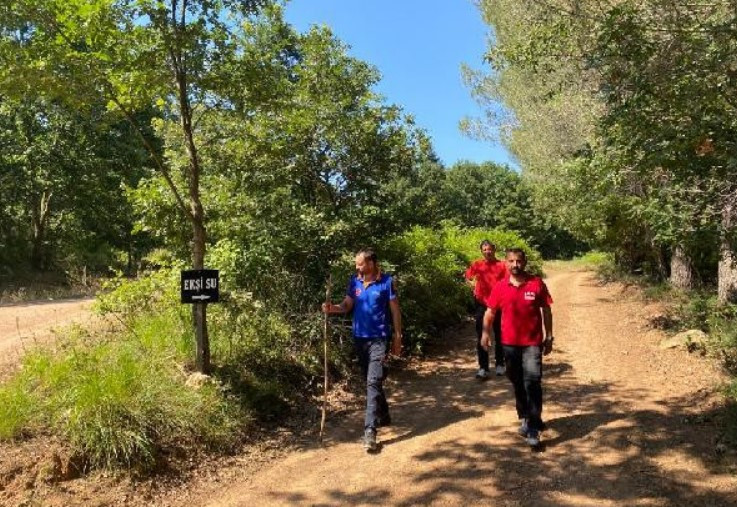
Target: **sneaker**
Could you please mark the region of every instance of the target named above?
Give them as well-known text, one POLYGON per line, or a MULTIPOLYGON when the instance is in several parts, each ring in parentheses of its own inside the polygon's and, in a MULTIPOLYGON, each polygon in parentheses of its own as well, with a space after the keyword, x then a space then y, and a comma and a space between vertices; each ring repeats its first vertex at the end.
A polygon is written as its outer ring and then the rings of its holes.
POLYGON ((378 447, 376 437, 376 430, 369 428, 365 430, 363 442, 364 448, 367 452, 372 452, 376 451, 378 447))
POLYGON ((539 432, 536 430, 532 430, 532 429, 528 431, 527 438, 527 444, 531 447, 536 447, 540 445, 540 443, 539 432))
POLYGON ((528 436, 528 430, 527 419, 521 419, 520 422, 520 426, 518 429, 518 434, 523 437, 527 438, 528 436))
POLYGON ((383 416, 378 418, 377 423, 377 427, 384 427, 389 426, 392 424, 391 417, 389 414, 387 414, 383 416))
POLYGON ((503 365, 497 365, 495 369, 496 376, 502 376, 505 374, 506 370, 505 366, 503 365))
POLYGON ((479 380, 484 380, 488 379, 488 373, 486 369, 480 368, 477 373, 476 372, 475 378, 479 380))

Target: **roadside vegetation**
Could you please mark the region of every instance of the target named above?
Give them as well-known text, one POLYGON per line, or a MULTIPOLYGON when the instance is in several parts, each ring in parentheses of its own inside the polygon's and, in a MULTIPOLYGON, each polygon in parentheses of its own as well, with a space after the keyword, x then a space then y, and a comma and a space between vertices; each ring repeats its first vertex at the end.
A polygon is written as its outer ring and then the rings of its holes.
MULTIPOLYGON (((21 371, 0 386, 0 439, 16 441, 47 436, 60 439, 84 469, 119 468, 150 471, 183 449, 229 449, 257 423, 280 424, 319 391, 322 372, 322 317, 318 310, 329 278, 339 299, 359 248, 375 246, 384 269, 396 273, 406 326, 407 350, 414 354, 465 317, 471 297, 461 275, 483 239, 527 249, 537 271, 543 256, 571 256, 585 245, 532 209, 530 189, 515 170, 498 164, 461 162, 446 168, 434 153, 430 139, 399 106, 386 103, 374 90, 380 78, 376 68, 349 55, 346 46, 324 26, 299 33, 283 19, 281 2, 188 2, 186 15, 180 15, 181 2, 56 0, 22 0, 0 9, 0 253, 0 284, 10 292, 27 273, 41 273, 73 285, 80 276, 107 278, 96 307, 115 326, 109 331, 73 329, 51 346, 25 355, 21 371), (204 266, 220 270, 222 302, 207 307, 212 365, 195 364, 192 308, 179 304, 179 270, 204 266)), ((351 374, 347 351, 337 345, 348 333, 347 321, 334 322, 329 372, 334 380, 351 374)))
MULTIPOLYGON (((727 90, 735 86, 733 42, 737 33, 737 9, 734 4, 651 0, 625 0, 607 4, 561 0, 482 0, 479 6, 494 35, 486 53, 488 69, 465 69, 468 84, 487 112, 484 117, 465 121, 465 127, 470 134, 503 142, 517 156, 532 197, 532 209, 546 211, 547 220, 607 255, 606 263, 587 255, 575 262, 595 264, 603 277, 645 284, 648 295, 667 301, 672 309, 667 319, 670 330, 699 329, 709 333, 709 347, 736 376, 737 332, 737 166, 735 162, 735 99, 727 90), (498 101, 509 108, 499 114, 498 101)), ((728 391, 734 401, 737 382, 728 391)))
MULTIPOLYGON (((38 350, 25 356, 21 372, 0 388, 0 439, 19 439, 51 433, 66 440, 72 454, 88 468, 129 468, 144 470, 155 466, 164 456, 193 447, 215 450, 227 448, 248 432, 250 424, 287 417, 290 407, 317 388, 322 374, 320 294, 299 286, 290 286, 291 295, 261 296, 226 285, 223 304, 211 305, 211 334, 215 369, 211 378, 193 373, 193 339, 189 314, 178 299, 179 263, 159 267, 133 280, 117 279, 97 303, 98 310, 120 322, 116 331, 93 335, 82 329, 76 329, 58 342, 53 350, 38 350), (289 307, 298 297, 304 299, 300 307, 289 307)), ((440 229, 416 227, 379 245, 385 269, 396 272, 407 328, 407 344, 412 351, 420 352, 424 344, 467 316, 471 296, 461 274, 485 237, 502 247, 522 247, 530 252, 533 269, 540 269, 541 257, 515 233, 493 230, 464 230, 448 224, 440 229)), ((339 347, 337 338, 331 359, 333 376, 349 374, 348 351, 339 347)), ((334 266, 338 291, 352 269, 353 253, 347 250, 334 266)), ((347 333, 347 327, 336 325, 335 333, 347 333)))

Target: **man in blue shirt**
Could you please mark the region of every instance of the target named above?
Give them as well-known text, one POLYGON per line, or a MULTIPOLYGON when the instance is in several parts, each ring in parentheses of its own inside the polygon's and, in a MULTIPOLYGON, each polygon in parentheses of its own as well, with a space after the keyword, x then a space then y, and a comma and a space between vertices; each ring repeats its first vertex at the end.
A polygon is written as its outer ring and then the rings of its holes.
POLYGON ((323 312, 330 314, 345 314, 353 310, 353 329, 354 345, 364 377, 367 381, 367 398, 365 420, 364 447, 369 453, 377 450, 376 430, 380 426, 385 426, 391 423, 386 399, 382 384, 387 341, 392 336, 391 351, 393 355, 401 355, 401 314, 393 279, 390 275, 382 273, 378 266, 376 253, 370 249, 365 249, 358 252, 355 259, 356 273, 350 278, 344 300, 338 305, 327 302, 323 304, 323 312))

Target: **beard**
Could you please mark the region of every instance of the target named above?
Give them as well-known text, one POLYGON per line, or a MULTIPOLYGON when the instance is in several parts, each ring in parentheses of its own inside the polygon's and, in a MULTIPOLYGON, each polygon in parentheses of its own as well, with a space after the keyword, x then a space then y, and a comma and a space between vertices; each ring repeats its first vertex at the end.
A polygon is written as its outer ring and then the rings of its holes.
POLYGON ((511 269, 510 267, 510 272, 515 276, 520 274, 523 272, 522 268, 518 267, 512 267, 511 269))

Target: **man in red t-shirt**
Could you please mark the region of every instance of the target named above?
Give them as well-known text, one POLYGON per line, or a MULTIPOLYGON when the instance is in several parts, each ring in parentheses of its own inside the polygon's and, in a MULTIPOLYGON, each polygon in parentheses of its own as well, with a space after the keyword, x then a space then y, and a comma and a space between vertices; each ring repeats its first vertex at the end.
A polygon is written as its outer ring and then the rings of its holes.
POLYGON ((521 422, 519 433, 526 438, 529 445, 536 448, 540 443, 539 433, 543 429, 542 416, 542 356, 550 353, 553 347, 551 297, 546 285, 541 278, 527 273, 525 269, 527 261, 525 252, 520 249, 511 249, 506 251, 506 262, 510 275, 495 285, 487 301, 488 309, 484 317, 481 345, 488 349, 491 343, 492 323, 497 312, 502 310, 502 336, 501 340, 505 357, 507 375, 514 387, 517 414, 521 422))
MULTIPOLYGON (((465 276, 468 281, 475 280, 474 293, 476 304, 475 314, 477 339, 477 355, 479 367, 476 378, 480 380, 487 380, 489 370, 489 352, 480 345, 484 315, 487 309, 486 302, 495 284, 506 277, 508 273, 505 263, 496 259, 496 246, 488 240, 483 240, 480 245, 483 258, 473 262, 467 270, 465 276)), ((495 362, 496 374, 500 376, 504 374, 504 354, 500 340, 502 332, 501 327, 501 312, 497 312, 493 323, 495 334, 495 362)))

